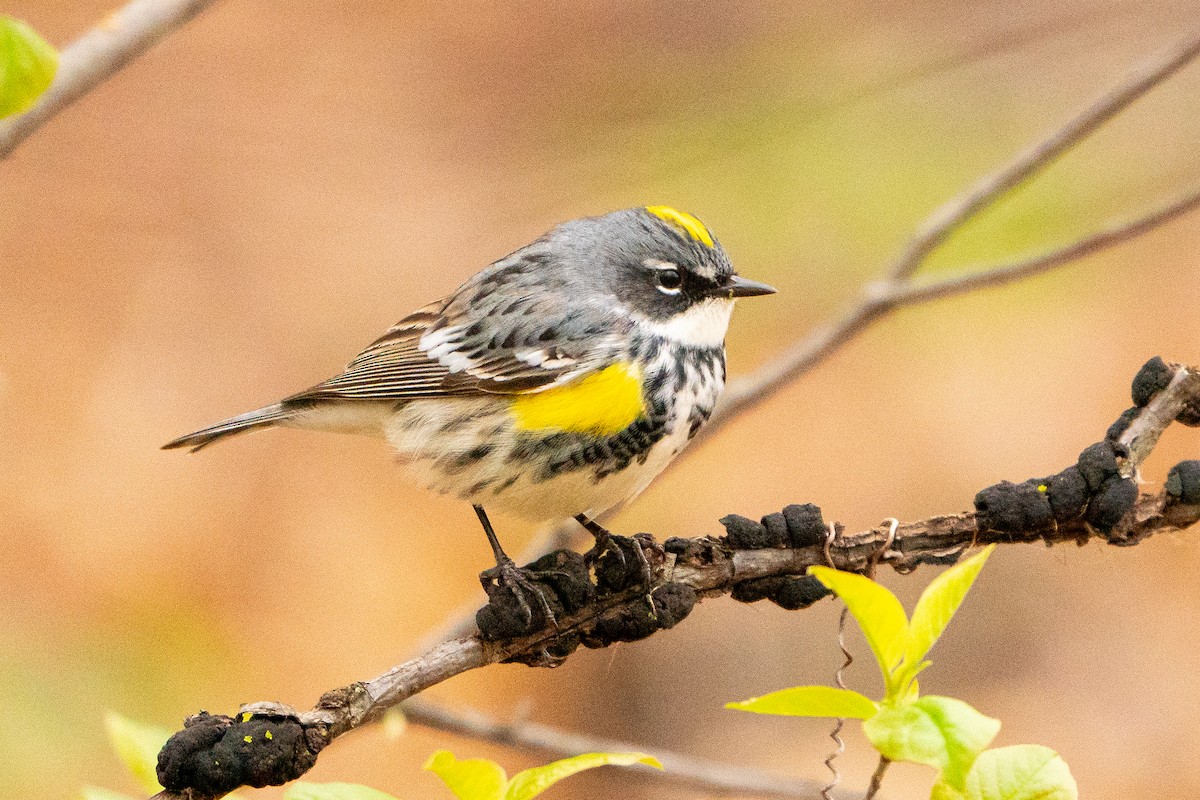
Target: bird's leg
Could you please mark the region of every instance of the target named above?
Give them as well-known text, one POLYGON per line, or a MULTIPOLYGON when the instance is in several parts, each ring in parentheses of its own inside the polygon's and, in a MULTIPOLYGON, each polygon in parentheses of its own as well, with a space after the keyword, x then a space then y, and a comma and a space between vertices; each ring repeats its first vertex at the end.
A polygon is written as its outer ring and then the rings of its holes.
MULTIPOLYGON (((574 517, 596 540, 592 551, 598 556, 604 552, 611 540, 611 532, 584 514, 580 513, 574 517)), ((624 561, 624 555, 618 547, 618 552, 624 561)))
MULTIPOLYGON (((604 527, 584 514, 576 514, 575 518, 595 539, 595 544, 592 551, 598 559, 605 551, 612 539, 612 534, 604 527)), ((653 581, 653 571, 649 561, 640 543, 635 536, 627 539, 631 544, 641 569, 645 586, 650 587, 653 581)), ((623 547, 618 546, 611 549, 619 555, 622 567, 627 563, 623 547)), ((626 541, 623 536, 621 541, 626 541)))
POLYGON ((509 588, 528 621, 533 622, 533 612, 523 594, 527 592, 536 597, 548 623, 557 629, 557 619, 541 588, 528 578, 525 570, 519 568, 511 558, 504 551, 482 506, 474 503, 473 507, 487 536, 495 558, 499 584, 509 588))

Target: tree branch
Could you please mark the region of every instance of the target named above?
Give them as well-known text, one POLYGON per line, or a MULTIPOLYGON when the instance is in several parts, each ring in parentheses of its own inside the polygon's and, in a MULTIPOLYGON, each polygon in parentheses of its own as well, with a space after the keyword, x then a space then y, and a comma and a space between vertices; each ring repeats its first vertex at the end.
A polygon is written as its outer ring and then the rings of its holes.
POLYGON ((98 25, 62 50, 57 74, 50 88, 30 110, 20 115, 0 122, 0 159, 6 158, 27 138, 45 123, 147 51, 157 43, 211 5, 216 0, 134 0, 121 9, 111 14, 98 25))
POLYGON ((1009 162, 996 171, 982 178, 966 191, 944 204, 926 220, 886 272, 892 280, 901 280, 911 277, 931 254, 965 223, 1005 194, 1039 173, 1147 92, 1200 55, 1200 31, 1197 31, 1133 70, 1121 81, 1057 130, 1019 153, 1009 162))
MULTIPOLYGON (((535 654, 565 633, 595 623, 605 613, 625 606, 647 593, 639 587, 559 621, 559 628, 500 642, 483 642, 478 636, 452 640, 369 681, 336 690, 312 711, 299 716, 304 723, 324 726, 332 737, 379 718, 393 705, 461 672, 527 654, 535 654)), ((692 540, 710 548, 701 562, 673 560, 650 591, 672 583, 690 586, 701 598, 730 593, 739 584, 772 576, 804 576, 809 567, 826 563, 821 546, 789 549, 731 550, 714 540, 692 540)), ((974 545, 1042 540, 1050 543, 1105 538, 1082 522, 1058 528, 1055 532, 1018 539, 1007 533, 978 531, 973 511, 901 524, 896 533, 894 548, 881 559, 903 572, 929 561, 941 561, 974 545)), ((1140 497, 1126 532, 1141 540, 1154 533, 1184 530, 1195 523, 1200 510, 1190 506, 1181 510, 1170 508, 1166 493, 1140 497)), ((833 565, 840 570, 865 572, 887 539, 887 525, 839 538, 831 549, 833 565)), ((267 707, 250 705, 244 711, 263 711, 267 707)))
MULTIPOLYGON (((177 790, 157 797, 196 800, 223 796, 241 783, 260 785, 290 780, 310 768, 320 750, 341 734, 382 717, 386 711, 433 685, 472 669, 508 660, 543 666, 561 663, 580 643, 592 647, 643 638, 684 618, 697 600, 729 593, 744 601, 770 597, 782 605, 780 590, 804 588, 808 567, 828 563, 842 570, 865 573, 882 563, 906 573, 925 563, 951 563, 973 545, 1016 542, 1083 543, 1095 537, 1120 546, 1134 544, 1157 532, 1186 530, 1200 520, 1200 470, 1189 466, 1186 481, 1157 494, 1138 495, 1132 477, 1171 421, 1200 424, 1200 371, 1151 359, 1134 382, 1135 405, 1110 430, 1105 441, 1087 448, 1076 465, 1053 477, 991 487, 976 498, 977 511, 900 524, 893 533, 888 524, 847 536, 838 531, 830 539, 815 507, 790 507, 757 523, 734 516, 722 520, 730 534, 721 538, 671 539, 657 552, 651 585, 642 584, 635 564, 633 583, 603 585, 579 607, 558 615, 557 623, 511 638, 484 638, 483 634, 447 641, 373 679, 326 692, 313 710, 302 713, 276 702, 244 705, 236 718, 198 715, 166 745, 160 758, 160 779, 177 790), (209 750, 223 740, 247 742, 247 763, 276 765, 252 782, 238 771, 235 784, 227 773, 198 775, 212 759, 209 750), (1071 490, 1069 478, 1083 486, 1072 510, 1060 515, 1059 480, 1071 490), (1004 498, 1044 504, 1045 515, 1028 514, 1021 504, 1002 506, 1004 498), (1113 519, 1105 516, 1122 495, 1113 488, 1132 488, 1132 494, 1113 519), (260 745, 262 726, 277 732, 260 745), (179 786, 180 775, 195 783, 179 786), (1104 514, 1092 514, 1097 503, 1104 514)), ((534 572, 546 576, 546 588, 561 591, 567 563, 551 553, 534 572)), ((610 572, 602 557, 590 566, 599 585, 610 572)), ((822 596, 817 594, 789 607, 804 607, 822 596)), ((493 595, 489 609, 497 609, 502 595, 493 595)), ((649 536, 638 535, 643 548, 653 543, 649 536)))
POLYGON ((1200 187, 1195 187, 1157 209, 1129 221, 1109 225, 1096 232, 1061 247, 1009 263, 978 269, 968 269, 947 277, 923 283, 902 281, 894 284, 880 283, 875 290, 880 302, 885 302, 897 309, 967 293, 979 289, 1003 285, 1043 273, 1138 237, 1200 206, 1200 187))

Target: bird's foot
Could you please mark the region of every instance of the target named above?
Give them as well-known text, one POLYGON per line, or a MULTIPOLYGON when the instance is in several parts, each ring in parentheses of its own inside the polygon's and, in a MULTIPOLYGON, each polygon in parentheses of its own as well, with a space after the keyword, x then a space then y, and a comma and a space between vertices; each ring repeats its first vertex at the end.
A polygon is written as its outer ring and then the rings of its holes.
POLYGON ((585 554, 585 560, 594 565, 597 587, 603 591, 619 591, 629 587, 640 581, 640 585, 649 591, 654 581, 655 564, 661 564, 664 558, 662 548, 649 534, 640 534, 630 537, 614 535, 605 530, 602 535, 596 535, 595 546, 585 554))
POLYGON ((587 567, 582 556, 575 552, 559 550, 551 553, 523 567, 518 567, 509 559, 480 574, 481 582, 489 598, 488 604, 476 614, 477 625, 485 639, 497 640, 527 635, 549 627, 558 632, 560 620, 590 603, 595 595, 594 587, 588 579, 587 567))
POLYGON ((546 594, 547 588, 541 585, 532 570, 520 568, 511 559, 505 558, 494 567, 481 573, 480 577, 483 587, 489 596, 489 602, 495 602, 498 596, 507 594, 514 601, 526 628, 533 630, 549 625, 557 628, 557 617, 546 594))

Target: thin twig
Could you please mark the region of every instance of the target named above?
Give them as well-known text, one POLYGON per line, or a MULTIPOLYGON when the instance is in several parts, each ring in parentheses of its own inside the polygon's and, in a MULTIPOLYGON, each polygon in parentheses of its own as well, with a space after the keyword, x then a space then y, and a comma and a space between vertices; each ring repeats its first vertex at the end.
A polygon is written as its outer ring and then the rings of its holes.
POLYGON ((887 769, 891 762, 886 756, 881 755, 876 768, 872 775, 868 789, 864 796, 864 800, 873 800, 881 787, 883 779, 887 769))
POLYGON ((1200 187, 1196 187, 1151 212, 1132 220, 1111 225, 1085 237, 1056 249, 1007 264, 981 269, 965 270, 948 277, 925 283, 900 282, 889 288, 881 284, 880 297, 897 307, 910 306, 958 295, 983 288, 1003 285, 1042 273, 1138 237, 1200 206, 1200 187))
POLYGON ((31 109, 23 114, 0 122, 0 159, 7 158, 20 143, 57 114, 94 89, 212 4, 216 0, 133 0, 62 50, 57 74, 50 88, 31 109))
POLYGON ((983 177, 966 191, 944 204, 922 224, 900 255, 887 270, 887 275, 895 281, 910 278, 931 254, 967 221, 1005 194, 1039 173, 1147 92, 1200 55, 1200 30, 1134 69, 1126 77, 1060 128, 1019 153, 1013 159, 996 171, 983 177))
POLYGON ((1114 224, 1063 247, 1006 264, 956 273, 947 277, 923 283, 909 281, 877 282, 868 286, 859 302, 836 322, 818 328, 759 370, 732 384, 725 392, 708 424, 699 431, 692 446, 713 434, 724 425, 768 399, 799 376, 807 372, 874 323, 900 309, 971 292, 983 288, 1001 286, 1038 275, 1140 236, 1200 206, 1200 186, 1155 210, 1130 221, 1114 224))
POLYGON ((450 710, 421 699, 410 699, 401 706, 406 719, 412 723, 459 735, 534 751, 553 758, 568 757, 589 752, 646 752, 658 759, 664 768, 662 772, 647 767, 637 768, 647 776, 660 776, 664 779, 710 793, 749 795, 795 800, 812 798, 820 788, 814 783, 753 769, 706 760, 623 741, 578 734, 527 721, 504 723, 473 709, 450 710))

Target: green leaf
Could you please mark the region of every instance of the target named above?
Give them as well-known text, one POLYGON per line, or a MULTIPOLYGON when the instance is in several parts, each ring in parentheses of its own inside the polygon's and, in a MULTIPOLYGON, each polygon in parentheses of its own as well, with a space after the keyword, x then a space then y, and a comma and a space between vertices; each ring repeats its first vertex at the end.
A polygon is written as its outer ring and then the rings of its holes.
MULTIPOLYGON (((425 765, 425 769, 435 772, 460 800, 529 800, 560 780, 581 771, 604 765, 627 765, 642 763, 661 769, 661 764, 655 759, 642 753, 590 753, 556 761, 546 765, 525 770, 508 780, 505 772, 497 763, 484 759, 469 759, 458 761, 449 751, 441 750, 434 753, 425 765)), ((365 797, 361 800, 376 800, 365 797)))
POLYGON ((323 783, 297 782, 288 786, 283 795, 284 800, 397 800, 393 796, 375 789, 363 785, 344 783, 323 783))
POLYGON ((522 771, 513 777, 505 795, 505 800, 530 800, 558 781, 581 771, 605 765, 631 765, 639 763, 662 769, 661 764, 653 757, 640 753, 590 753, 556 761, 549 764, 522 771))
POLYGON ((887 687, 887 699, 893 699, 899 687, 895 670, 903 658, 908 639, 908 621, 902 606, 894 594, 876 582, 863 576, 826 567, 814 566, 808 572, 842 599, 859 624, 878 662, 887 687))
POLYGON ((950 786, 942 781, 938 781, 931 789, 930 800, 966 800, 966 795, 961 791, 950 786))
POLYGON ((439 750, 430 757, 423 768, 438 775, 451 791, 461 800, 503 800, 508 783, 507 775, 499 765, 492 761, 484 759, 469 759, 458 761, 448 750, 439 750))
POLYGON ((158 782, 156 770, 158 753, 171 735, 167 729, 138 723, 113 712, 108 712, 105 722, 110 740, 119 757, 142 787, 150 794, 159 792, 162 788, 158 782))
POLYGON ((0 118, 21 113, 30 108, 50 86, 58 69, 58 53, 27 24, 7 16, 0 15, 0 118))
MULTIPOLYGON (((901 685, 898 699, 899 703, 911 703, 917 700, 920 695, 918 680, 914 676, 911 680, 901 685)), ((927 661, 921 663, 916 670, 918 673, 931 664, 927 661)), ((906 669, 906 675, 912 672, 906 669)))
POLYGON ((85 786, 80 793, 80 800, 134 800, 127 795, 104 788, 91 786, 85 786))
POLYGON ((833 717, 867 719, 877 712, 878 704, 856 691, 822 686, 803 686, 786 689, 744 701, 728 703, 726 708, 757 713, 788 716, 833 717))
POLYGON ((923 592, 913 612, 909 626, 909 638, 905 656, 906 665, 919 665, 943 632, 994 549, 996 545, 990 545, 980 553, 954 566, 937 576, 923 592))
POLYGON ((934 767, 940 771, 942 781, 955 788, 962 787, 969 771, 976 758, 991 742, 999 731, 1000 722, 981 714, 964 702, 949 697, 927 696, 905 705, 884 707, 874 716, 863 723, 863 730, 877 750, 892 761, 909 761, 934 767))
MULTIPOLYGON (((1052 749, 1037 745, 1019 745, 988 750, 979 755, 967 778, 965 788, 961 795, 966 800, 1078 800, 1077 785, 1065 761, 1052 749)), ((944 800, 959 800, 951 795, 944 800)))

